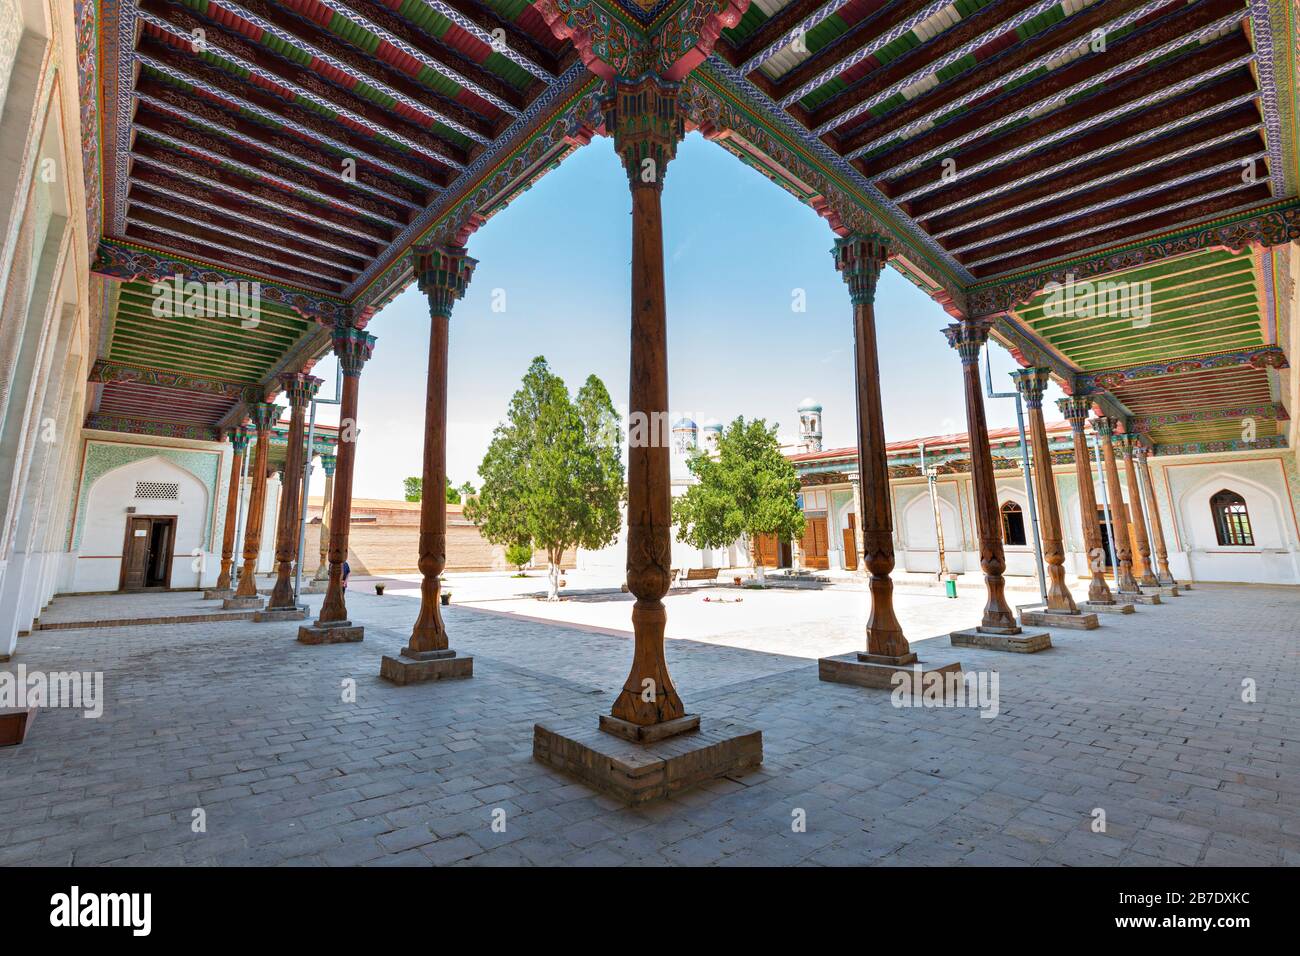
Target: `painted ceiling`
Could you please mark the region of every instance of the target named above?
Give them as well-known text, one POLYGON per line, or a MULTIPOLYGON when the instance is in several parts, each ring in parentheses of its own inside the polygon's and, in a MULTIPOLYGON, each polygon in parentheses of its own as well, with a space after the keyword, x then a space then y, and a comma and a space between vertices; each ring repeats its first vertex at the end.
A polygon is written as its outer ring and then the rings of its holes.
POLYGON ((1097 390, 1099 404, 1169 450, 1235 447, 1247 417, 1256 442, 1281 443, 1280 328, 1286 321, 1281 247, 1300 234, 1295 110, 1296 7, 1283 0, 541 0, 81 0, 84 115, 98 272, 124 282, 106 297, 103 387, 94 414, 124 422, 145 422, 152 401, 165 428, 226 429, 241 419, 246 387, 271 393, 276 373, 303 367, 327 349, 327 328, 342 315, 363 322, 411 281, 405 254, 415 242, 462 240, 602 128, 598 105, 608 76, 653 64, 681 81, 688 123, 824 215, 837 233, 869 227, 892 235, 898 268, 952 313, 996 316, 995 336, 1024 362, 1047 362, 1067 389, 1097 390), (257 325, 142 320, 153 281, 177 271, 188 279, 257 280, 263 291, 257 325), (1123 281, 1150 291, 1150 319, 1046 314, 1044 286, 1075 279, 1123 281))

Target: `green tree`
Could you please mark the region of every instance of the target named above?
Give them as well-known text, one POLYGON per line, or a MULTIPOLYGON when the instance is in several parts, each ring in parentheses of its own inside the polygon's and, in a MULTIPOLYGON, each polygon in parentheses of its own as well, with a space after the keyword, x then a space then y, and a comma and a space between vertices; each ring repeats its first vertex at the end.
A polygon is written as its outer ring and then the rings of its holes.
POLYGON ((548 554, 548 600, 558 600, 559 565, 564 550, 576 546, 597 550, 614 541, 621 523, 620 506, 625 489, 616 413, 604 384, 593 374, 572 400, 563 381, 550 370, 544 357, 534 358, 510 404, 506 420, 498 425, 480 468, 481 490, 466 505, 465 516, 479 526, 484 537, 494 544, 508 545, 528 541, 548 554))
POLYGON ((529 543, 515 543, 507 546, 505 553, 505 559, 507 563, 517 568, 518 572, 522 575, 526 565, 532 560, 533 550, 529 543))
POLYGON ((460 490, 451 484, 451 480, 448 476, 446 479, 446 502, 449 504, 460 504, 462 500, 460 490))
POLYGON ((404 497, 407 502, 420 502, 422 498, 422 477, 408 477, 404 479, 404 497))
POLYGON ((679 540, 701 549, 726 547, 743 535, 748 539, 760 582, 765 572, 760 564, 756 536, 769 532, 783 539, 800 537, 804 530, 804 517, 796 502, 800 482, 793 466, 780 452, 775 425, 769 427, 763 418, 747 422, 739 416, 720 434, 716 457, 699 450, 688 462, 688 469, 699 480, 673 501, 673 513, 679 540))

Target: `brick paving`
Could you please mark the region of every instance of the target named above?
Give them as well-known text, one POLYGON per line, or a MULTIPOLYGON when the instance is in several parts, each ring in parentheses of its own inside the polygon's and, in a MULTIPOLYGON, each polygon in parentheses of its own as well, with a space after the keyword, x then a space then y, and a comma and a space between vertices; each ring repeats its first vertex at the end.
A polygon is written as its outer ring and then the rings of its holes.
MULTIPOLYGON (((36 631, 4 669, 104 670, 106 707, 97 721, 68 710, 42 711, 25 745, 0 751, 0 864, 780 865, 1187 865, 1300 863, 1300 667, 1296 588, 1207 587, 1088 632, 1053 631, 1054 649, 1031 656, 962 649, 966 670, 997 669, 1001 712, 986 720, 974 709, 895 709, 888 692, 818 682, 814 655, 844 638, 786 637, 785 628, 750 628, 720 637, 670 640, 673 676, 690 708, 710 718, 731 717, 764 730, 766 759, 762 769, 632 811, 531 761, 532 723, 606 712, 630 662, 628 637, 451 607, 446 614, 455 647, 477 657, 472 680, 397 687, 378 680, 380 655, 400 651, 417 607, 408 597, 351 592, 352 618, 368 624, 365 643, 311 648, 295 643, 296 624, 233 622, 36 631), (1257 683, 1257 703, 1241 701, 1243 679, 1257 683), (206 813, 206 833, 191 830, 196 808, 206 813), (1105 833, 1091 829, 1096 809, 1106 812, 1105 833), (356 702, 342 699, 346 680, 356 680, 356 702)), ((921 635, 921 619, 967 624, 973 604, 934 597, 903 616, 910 635, 921 635)), ((923 659, 953 658, 955 652, 938 640, 918 644, 923 659)), ((77 601, 107 602, 108 598, 59 598, 53 607, 75 621, 77 601)))

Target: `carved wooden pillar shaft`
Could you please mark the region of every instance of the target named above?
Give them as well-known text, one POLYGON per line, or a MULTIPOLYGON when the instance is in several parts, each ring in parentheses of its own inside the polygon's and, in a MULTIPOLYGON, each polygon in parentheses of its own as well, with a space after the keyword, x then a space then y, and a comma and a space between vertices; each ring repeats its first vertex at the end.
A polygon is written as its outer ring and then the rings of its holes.
POLYGON ((1003 576, 1006 566, 1001 533, 1001 522, 979 370, 979 354, 989 335, 991 321, 987 319, 964 319, 945 328, 950 345, 958 351, 962 362, 968 430, 971 452, 971 473, 981 566, 985 576, 987 597, 980 628, 1005 633, 1018 633, 1019 629, 1012 611, 1005 600, 1005 584, 1003 576))
POLYGON ((1154 485, 1148 461, 1148 451, 1140 446, 1134 449, 1134 454, 1145 495, 1150 507, 1150 532, 1157 562, 1156 577, 1160 585, 1172 585, 1176 583, 1172 576, 1168 563, 1168 555, 1159 508, 1154 492, 1154 485))
POLYGON ((468 256, 464 247, 449 245, 437 248, 417 249, 413 255, 413 265, 420 289, 428 298, 431 319, 426 390, 424 447, 418 566, 422 574, 420 610, 406 650, 418 653, 448 650, 449 642, 439 608, 440 577, 446 563, 446 435, 449 322, 455 301, 462 299, 478 261, 468 256))
POLYGON ((229 590, 231 586, 231 572, 234 561, 234 553, 237 517, 240 499, 243 462, 249 440, 249 431, 245 426, 241 425, 231 431, 230 438, 234 452, 231 465, 225 519, 223 531, 221 564, 219 576, 216 585, 216 590, 229 590))
POLYGON ((289 373, 280 376, 281 385, 291 409, 291 415, 278 516, 275 558, 277 566, 277 576, 267 605, 267 609, 289 609, 295 607, 292 577, 292 568, 297 552, 302 477, 305 460, 305 410, 318 391, 323 380, 304 373, 289 373))
POLYGON ((325 481, 321 513, 321 527, 319 541, 319 566, 313 577, 314 581, 324 581, 328 579, 328 571, 329 565, 328 556, 330 532, 331 527, 330 514, 332 508, 334 477, 337 459, 335 455, 321 454, 321 460, 325 475, 325 481))
POLYGON ((260 549, 263 518, 265 507, 267 466, 272 427, 278 419, 280 407, 271 403, 252 403, 249 408, 249 415, 257 432, 253 463, 250 469, 251 490, 244 536, 243 565, 235 597, 257 597, 256 568, 260 549))
MULTIPOLYGON (((604 106, 606 131, 612 135, 629 179, 632 197, 630 414, 655 423, 668 413, 668 378, 661 199, 665 170, 685 132, 677 106, 678 85, 647 76, 635 81, 614 80, 604 106)), ((664 651, 666 614, 662 599, 670 587, 671 525, 670 450, 652 429, 649 443, 633 443, 629 449, 628 486, 627 585, 637 599, 633 607, 634 653, 630 673, 610 713, 616 718, 644 726, 682 718, 686 710, 669 677, 664 651)))
POLYGON ((348 617, 342 578, 342 566, 347 559, 353 475, 356 451, 359 377, 366 361, 371 357, 376 338, 362 330, 348 326, 339 326, 334 329, 333 347, 342 370, 343 382, 340 400, 340 422, 335 484, 331 502, 328 585, 317 623, 323 624, 347 621, 348 617))
POLYGON ((1048 580, 1046 607, 1048 611, 1058 613, 1078 613, 1078 608, 1065 583, 1065 556, 1057 492, 1053 473, 1051 453, 1042 408, 1042 398, 1050 376, 1050 369, 1039 367, 1019 369, 1012 376, 1028 410, 1033 463, 1032 479, 1035 487, 1041 539, 1048 580))
POLYGON ((1140 586, 1151 587, 1158 586, 1158 582, 1152 570, 1151 559, 1151 550, 1139 485, 1139 480, 1133 452, 1135 442, 1131 435, 1125 433, 1122 437, 1122 444, 1130 506, 1132 529, 1138 551, 1133 560, 1133 572, 1140 586))
POLYGON ((1058 407, 1071 425, 1076 476, 1079 494, 1082 529, 1091 577, 1088 600, 1097 604, 1114 604, 1114 598, 1104 575, 1105 561, 1090 453, 1084 430, 1084 424, 1088 417, 1091 403, 1084 397, 1071 396, 1058 400, 1058 407))
POLYGON ((874 297, 879 276, 889 255, 886 238, 876 234, 861 234, 838 239, 833 249, 836 265, 848 285, 853 306, 855 351, 855 388, 862 531, 863 563, 870 576, 871 610, 867 626, 867 653, 899 662, 910 654, 910 647, 893 610, 893 584, 890 576, 895 564, 889 488, 874 315, 874 297))
POLYGON ((1107 417, 1097 417, 1091 421, 1101 443, 1111 517, 1111 530, 1117 565, 1115 570, 1116 590, 1121 594, 1141 593, 1133 574, 1132 553, 1129 536, 1127 514, 1120 485, 1113 447, 1114 421, 1107 417))

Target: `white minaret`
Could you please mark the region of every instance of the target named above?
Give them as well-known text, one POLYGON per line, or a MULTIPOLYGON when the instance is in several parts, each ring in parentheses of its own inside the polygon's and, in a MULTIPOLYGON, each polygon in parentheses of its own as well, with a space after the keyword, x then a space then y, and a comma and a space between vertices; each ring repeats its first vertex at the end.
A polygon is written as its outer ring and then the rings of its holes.
POLYGON ((813 452, 822 451, 822 406, 812 398, 808 397, 801 402, 798 409, 800 425, 800 446, 804 451, 813 452))
POLYGON ((709 418, 702 427, 702 448, 708 455, 716 455, 718 451, 718 443, 723 430, 722 424, 713 418, 709 418))

